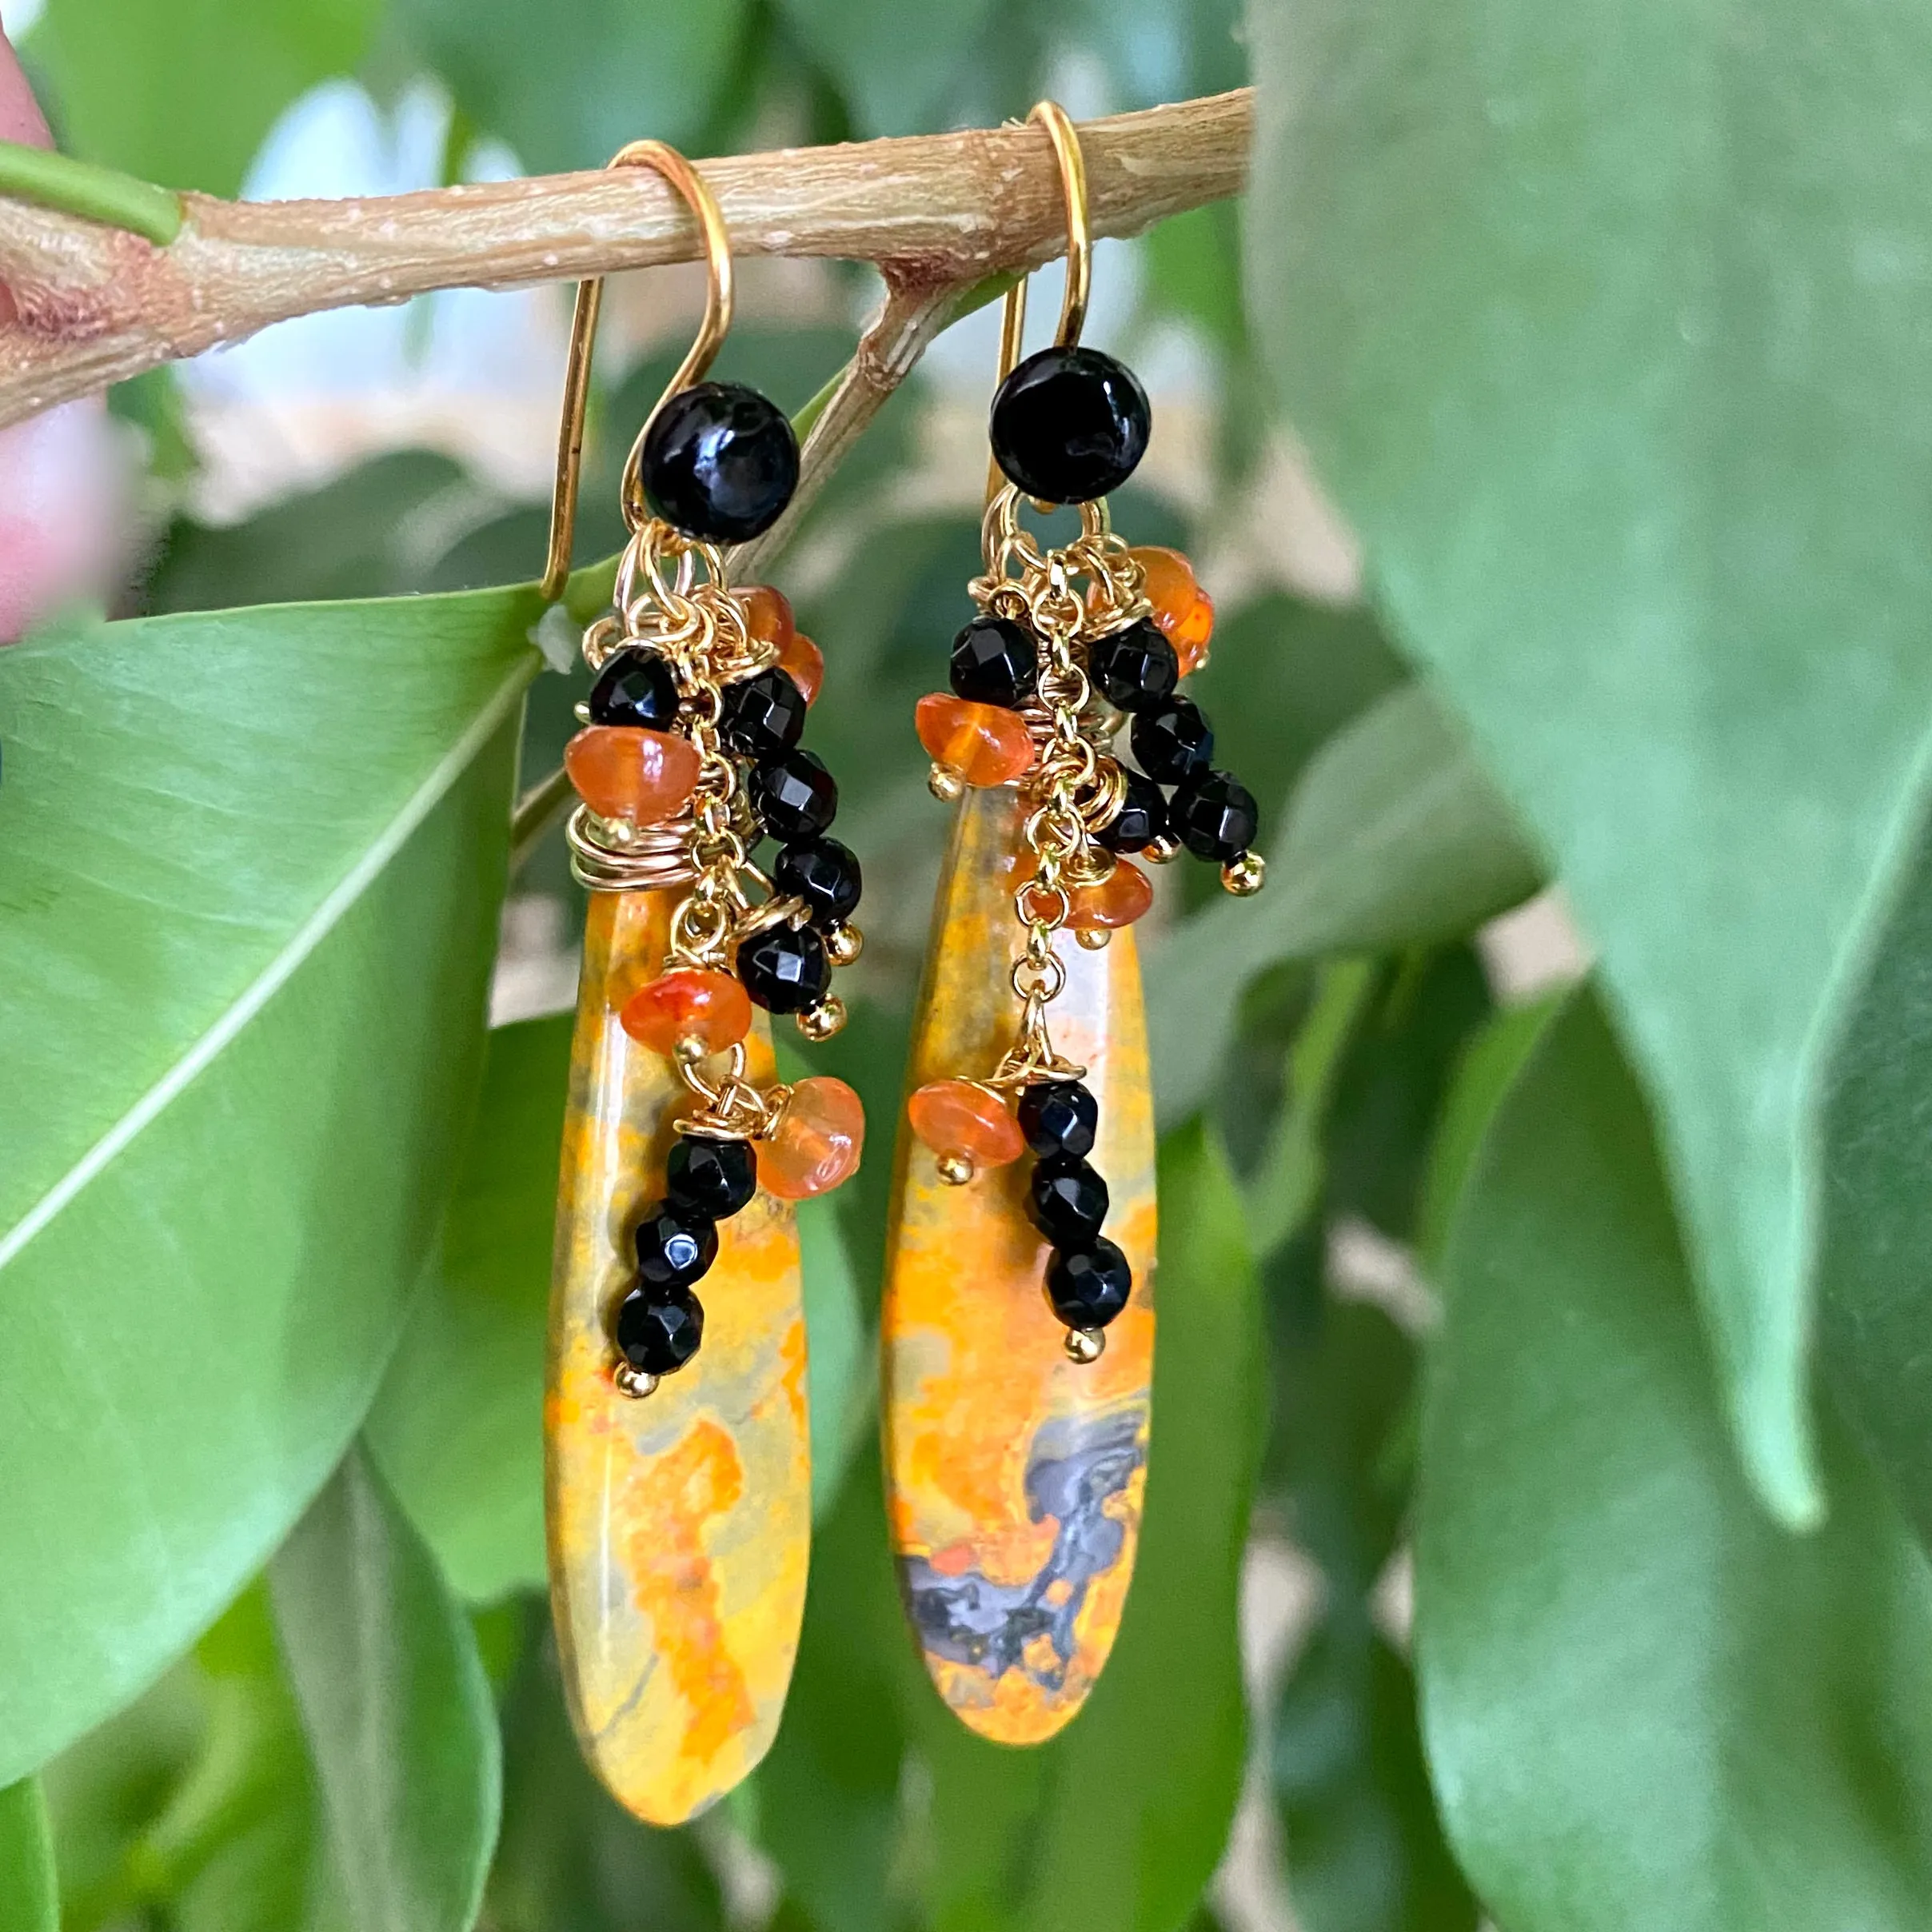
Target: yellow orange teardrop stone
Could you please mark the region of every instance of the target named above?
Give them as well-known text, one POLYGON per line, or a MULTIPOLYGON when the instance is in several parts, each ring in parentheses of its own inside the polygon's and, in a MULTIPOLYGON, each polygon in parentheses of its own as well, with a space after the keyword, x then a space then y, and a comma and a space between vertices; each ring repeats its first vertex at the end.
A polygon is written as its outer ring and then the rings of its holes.
MULTIPOLYGON (((1062 944, 1067 987, 1049 1011, 1056 1047, 1081 1064, 1099 1103, 1100 1141, 1092 1157, 1112 1196, 1105 1231, 1128 1255, 1136 1289, 1096 1363, 1074 1364, 1042 1292, 1047 1250, 1023 1208, 1028 1164, 1016 1163, 962 1187, 945 1186, 909 1131, 899 1139, 881 1328, 884 1421, 892 1536, 916 1637, 938 1692, 966 1725, 996 1742, 1026 1745, 1051 1737, 1080 1709, 1116 1637, 1137 1547, 1148 1444, 1156 1222, 1152 1112, 1137 953, 1129 931, 1100 953, 1062 944)), ((936 911, 908 1072, 912 1088, 992 1068, 1013 1038, 1018 1007, 1009 982, 1020 800, 1015 791, 971 792, 962 802, 936 911)))
MULTIPOLYGON (((584 1750, 605 1784, 626 1808, 653 1825, 681 1823, 731 1790, 760 1761, 776 1734, 797 1647, 808 1560, 810 1487, 805 1344, 798 1238, 792 1208, 764 1193, 720 1227, 720 1255, 698 1289, 707 1315, 702 1347, 690 1364, 641 1400, 615 1387, 608 1321, 633 1268, 628 1233, 639 1208, 661 1188, 664 1158, 686 1094, 669 1060, 632 1037, 619 1020, 627 1001, 662 972, 674 893, 596 894, 590 899, 560 1185, 545 1426, 553 1606, 569 1702, 584 1750)), ((773 1077, 763 1018, 747 1041, 752 1077, 773 1077)))

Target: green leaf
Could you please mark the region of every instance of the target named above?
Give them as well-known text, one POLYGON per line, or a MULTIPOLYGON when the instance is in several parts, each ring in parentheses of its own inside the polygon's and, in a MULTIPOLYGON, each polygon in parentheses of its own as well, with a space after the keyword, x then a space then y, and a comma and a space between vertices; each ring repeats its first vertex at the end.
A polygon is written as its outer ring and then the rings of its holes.
POLYGON ((1302 1932, 1475 1932, 1480 1913, 1443 1842, 1423 1756, 1412 1675, 1406 1663, 1371 1626, 1326 1620, 1311 1634, 1297 1660, 1275 1714, 1272 1763, 1286 1849, 1290 1892, 1302 1932))
POLYGON ((522 641, 533 600, 521 593, 153 620, 97 628, 0 653, 0 1048, 12 1098, 0 1116, 0 1777, 31 1770, 149 1683, 262 1563, 337 1458, 368 1406, 421 1273, 473 1102, 505 855, 516 709, 534 657, 522 641), (130 1309, 139 1310, 138 1376, 123 1359, 130 1309))
POLYGON ((146 584, 146 607, 157 613, 230 609, 242 605, 393 595, 417 588, 413 553, 417 532, 454 503, 483 496, 449 457, 424 449, 387 452, 316 489, 285 497, 242 521, 212 527, 184 517, 174 523, 146 584))
POLYGON ((896 0, 779 0, 781 15, 807 50, 832 75, 848 103, 857 134, 869 135, 904 134, 943 123, 948 90, 984 33, 993 10, 993 0, 934 0, 932 4, 909 8, 896 0))
POLYGON ((38 1779, 28 1777, 0 1789, 0 1932, 59 1932, 60 1913, 53 1842, 44 1796, 38 1779))
POLYGON ((340 1874, 357 1932, 466 1932, 477 1917, 496 1840, 501 1802, 501 1749, 494 1705, 470 1627, 422 1544, 365 1458, 353 1449, 276 1558, 270 1571, 277 1624, 315 1762, 340 1874))
POLYGON ((372 1455, 455 1589, 470 1601, 489 1602, 515 1589, 543 1589, 547 1578, 543 1507, 543 1391, 557 1180, 574 1015, 565 1013, 497 1028, 489 1033, 481 1097, 427 1283, 370 1414, 366 1437, 372 1455))
POLYGON ((1308 764, 1269 856, 1268 888, 1257 899, 1219 902, 1171 932, 1151 960, 1149 1019, 1162 1119, 1184 1120, 1205 1098, 1231 1035, 1238 995, 1250 979, 1273 961, 1331 952, 1376 951, 1459 936, 1535 891, 1539 870, 1503 804, 1457 732, 1422 689, 1406 686, 1381 698, 1323 747, 1308 764))
POLYGON ((506 1774, 501 1847, 490 1878, 487 1921, 502 1932, 724 1932, 727 1923, 721 1890, 692 1830, 652 1830, 625 1813, 597 1783, 585 1762, 565 1714, 545 1606, 530 1606, 532 1634, 504 1711, 506 1774))
POLYGON ((1446 1306, 1425 1416, 1417 1553, 1417 1653, 1429 1755, 1452 1841, 1495 1919, 1521 1932, 1722 1932, 1775 1924, 1782 1932, 1906 1931, 1932 1914, 1932 1574, 1867 1467, 1834 1427, 1822 1431, 1834 1505, 1829 1527, 1804 1538, 1786 1535, 1758 1510, 1738 1467, 1705 1366, 1692 1289, 1643 1101, 1598 1007, 1579 999, 1547 1031, 1478 1153, 1447 1243, 1446 1306))
POLYGON ((190 0, 162 10, 135 0, 50 0, 31 36, 31 56, 52 82, 62 144, 82 158, 114 166, 166 186, 233 196, 258 146, 281 111, 312 86, 354 70, 368 46, 378 10, 373 0, 277 0, 274 5, 237 8, 221 0, 190 0))
POLYGON ((1919 773, 1932 681, 1921 614, 1932 595, 1932 558, 1922 540, 1932 457, 1921 393, 1932 166, 1916 78, 1932 56, 1932 15, 1839 3, 1756 10, 1750 26, 1654 0, 1613 10, 1468 0, 1411 8, 1263 0, 1253 15, 1261 113, 1250 214, 1250 303, 1288 414, 1355 530, 1393 632, 1428 670, 1561 875, 1659 1116, 1732 1421, 1758 1493, 1794 1525, 1822 1509, 1803 1395, 1819 1181, 1814 1150, 1823 1052, 1919 773))
POLYGON ((1473 1932, 1477 1911, 1445 1847, 1423 1766, 1411 1673, 1379 1631, 1372 1604, 1403 1529, 1407 1507, 1406 1471, 1395 1451, 1411 1426, 1416 1346, 1381 1308, 1326 1293, 1321 1231, 1315 1230, 1269 1269, 1275 1375, 1269 1473, 1297 1546, 1321 1567, 1319 1615, 1281 1690, 1272 1727, 1271 1767, 1294 1906, 1306 1932, 1473 1932))
POLYGON ((876 1361, 860 1311, 857 1288, 835 1200, 822 1200, 800 1204, 798 1212, 809 1352, 808 1360, 812 1501, 815 1519, 822 1519, 836 1499, 860 1435, 873 1415, 876 1361))
POLYGON ((1932 1362, 1924 1345, 1932 1313, 1925 1257, 1932 1249, 1932 1203, 1926 1185, 1925 1122, 1932 1056, 1932 829, 1922 821, 1902 870, 1900 888, 1850 996, 1846 1022, 1830 1053, 1820 1144, 1822 1160, 1820 1339, 1824 1363, 1850 1418, 1891 1482, 1894 1497, 1925 1544, 1932 1548, 1932 1447, 1925 1423, 1932 1400, 1932 1362))
POLYGON ((747 30, 744 0, 708 0, 698 6, 669 0, 551 0, 535 8, 510 0, 401 0, 398 22, 429 66, 453 91, 458 107, 476 129, 505 139, 532 174, 602 167, 623 144, 648 134, 681 146, 697 141, 715 112, 747 30))

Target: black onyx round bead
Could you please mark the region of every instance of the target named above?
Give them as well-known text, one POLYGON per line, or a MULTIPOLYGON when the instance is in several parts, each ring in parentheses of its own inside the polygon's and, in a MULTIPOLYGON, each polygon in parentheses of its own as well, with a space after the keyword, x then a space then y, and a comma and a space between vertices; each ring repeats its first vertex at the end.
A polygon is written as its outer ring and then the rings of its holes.
POLYGON ((813 924, 822 928, 846 920, 860 903, 863 884, 860 862, 850 848, 836 839, 822 837, 785 846, 778 852, 771 876, 779 893, 802 900, 813 924))
POLYGON ((627 646, 611 654, 593 684, 588 706, 591 723, 598 725, 669 730, 675 724, 679 709, 679 692, 675 677, 665 660, 656 653, 627 646))
POLYGON ((784 844, 815 838, 828 829, 836 815, 837 784, 822 760, 808 750, 795 748, 755 767, 748 782, 748 794, 752 808, 766 832, 784 844))
POLYGON ((1098 1117, 1097 1101, 1089 1089, 1076 1080, 1034 1082, 1022 1090, 1016 1109, 1018 1124, 1032 1153, 1044 1160, 1062 1156, 1079 1160, 1091 1153, 1096 1143, 1098 1117))
POLYGON ((616 1345, 629 1367, 637 1372, 661 1376, 682 1368, 698 1351, 704 1325, 703 1308, 695 1296, 682 1290, 662 1296, 640 1288, 632 1290, 620 1305, 614 1325, 616 1345))
POLYGON ((702 1276, 714 1263, 719 1246, 717 1230, 710 1215, 669 1200, 648 1207, 637 1225, 634 1239, 641 1284, 660 1292, 686 1288, 702 1276))
POLYGON ((1200 773, 1176 790, 1169 806, 1171 828, 1190 852, 1204 859, 1224 864, 1240 857, 1251 846, 1259 829, 1258 808, 1253 796, 1230 773, 1215 769, 1200 773))
POLYGON ((1124 855, 1143 851, 1169 829, 1168 806, 1158 786, 1140 772, 1124 771, 1126 788, 1121 808, 1113 821, 1097 833, 1099 842, 1108 849, 1124 855))
POLYGON ((983 616, 966 625, 956 636, 952 650, 949 671, 951 685, 956 696, 970 701, 1015 709, 1035 693, 1038 679, 1037 652, 1033 640, 1016 622, 997 617, 983 616))
POLYGON ((1108 495, 1130 477, 1146 452, 1152 416, 1147 395, 1134 374, 1117 360, 1088 348, 1053 346, 1026 358, 1002 381, 992 405, 990 437, 994 455, 1005 476, 1029 496, 1051 503, 1083 503, 1108 495))
POLYGON ((782 668, 773 666, 728 688, 724 694, 720 717, 721 735, 730 749, 752 760, 766 760, 780 756, 796 744, 806 725, 807 703, 793 679, 782 668))
POLYGON ((1151 621, 1142 618, 1120 632, 1096 641, 1088 650, 1088 672, 1094 688, 1119 709, 1136 714, 1160 705, 1173 693, 1180 677, 1179 660, 1172 645, 1151 621))
POLYGON ((1129 740, 1135 756, 1146 776, 1162 784, 1179 785, 1207 769, 1213 752, 1214 732, 1195 703, 1184 697, 1175 696, 1133 718, 1129 740))
POLYGON ((649 427, 641 460, 641 474, 647 497, 656 513, 687 534, 719 543, 740 543, 760 534, 776 522, 790 501, 799 479, 799 449, 791 424, 776 405, 756 391, 740 385, 705 382, 684 389, 667 401, 649 427))
POLYGON ((1102 1237, 1087 1247, 1056 1253, 1048 1267, 1044 1285, 1050 1305, 1056 1318, 1070 1328, 1089 1330, 1104 1328, 1122 1311, 1132 1295, 1132 1281, 1131 1266, 1117 1245, 1102 1237))
POLYGON ((828 988, 831 969, 823 940, 813 928, 795 928, 781 924, 757 933, 739 946, 736 958, 737 975, 752 1000, 776 1015, 795 1013, 819 1004, 828 988))
POLYGON ((670 1149, 666 1163, 667 1206, 717 1220, 735 1215, 750 1203, 757 1190, 755 1161, 751 1146, 744 1141, 681 1135, 670 1149))
POLYGON ((1056 1246, 1068 1249, 1085 1248, 1098 1239, 1109 1207, 1108 1190, 1101 1176, 1084 1160, 1060 1156, 1036 1162, 1029 1183, 1028 1211, 1034 1224, 1056 1246))

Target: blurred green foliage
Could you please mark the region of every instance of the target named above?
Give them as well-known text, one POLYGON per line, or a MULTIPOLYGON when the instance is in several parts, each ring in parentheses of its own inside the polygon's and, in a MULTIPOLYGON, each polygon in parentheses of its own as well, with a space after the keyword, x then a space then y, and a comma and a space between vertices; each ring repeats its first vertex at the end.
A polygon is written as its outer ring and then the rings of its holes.
MULTIPOLYGON (((1154 230, 1133 252, 1137 301, 1109 346, 1192 370, 1192 475, 1123 492, 1116 525, 1227 567, 1213 658, 1196 682, 1231 764, 1260 796, 1270 889, 1239 904, 1170 874, 1147 950, 1163 1131, 1156 1442, 1137 1575, 1117 1651, 1088 1710, 1051 1746, 1002 1751, 965 1733, 933 1698, 904 1637, 872 1435, 879 1271, 892 1131, 945 816, 929 804, 912 703, 941 679, 980 563, 970 497, 936 491, 940 397, 916 373, 829 483, 775 577, 828 660, 812 736, 866 868, 865 951, 844 1032, 814 1062, 860 1090, 874 1124, 856 1182, 805 1217, 817 1523, 799 1663, 776 1745, 727 1804, 676 1832, 625 1816, 596 1786, 566 1718, 542 1599, 541 1367, 554 1175, 570 1021, 483 1025, 514 749, 524 781, 554 765, 585 680, 534 668, 544 507, 411 448, 219 525, 197 517, 191 419, 171 374, 124 386, 158 510, 126 613, 0 656, 0 1052, 24 1103, 0 1111, 0 1932, 1220 1932, 1243 1907, 1211 1887, 1246 1776, 1303 1932, 1905 1932, 1932 1921, 1926 1535, 1926 449, 1931 160, 1910 94, 1932 31, 1901 7, 1774 8, 1748 46, 1663 4, 1559 18, 1526 0, 52 0, 25 46, 63 143, 172 186, 232 193, 280 114, 310 86, 356 78, 385 102, 426 79, 448 103, 445 172, 500 139, 529 170, 596 166, 646 132, 704 152, 989 123, 1052 88, 1128 108, 1241 84, 1252 46, 1263 89, 1252 196, 1154 230), (1555 874, 1601 952, 1600 988, 1499 1008, 1478 935, 1555 874), (1283 413, 1365 544, 1367 601, 1309 598, 1276 553, 1283 413), (1700 157, 1745 128, 1754 186, 1726 198, 1700 157), (1812 1414, 1807 1348, 1814 1272, 1831 1380, 1812 1414), (1242 1575, 1279 1640, 1241 1646, 1242 1575), (1804 142, 1779 139, 1778 102, 1803 104, 1804 142)), ((577 535, 580 564, 621 541, 616 478, 675 353, 601 370, 577 535)), ((851 352, 849 332, 748 317, 718 369, 797 411, 851 352)), ((581 911, 554 837, 513 880, 567 940, 581 911)))

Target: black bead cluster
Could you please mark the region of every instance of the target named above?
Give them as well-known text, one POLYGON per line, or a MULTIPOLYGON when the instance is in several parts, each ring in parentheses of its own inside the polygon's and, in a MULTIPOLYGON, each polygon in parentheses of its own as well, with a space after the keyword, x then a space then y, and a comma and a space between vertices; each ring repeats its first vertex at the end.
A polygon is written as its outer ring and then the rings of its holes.
POLYGON ((776 1014, 806 1013, 827 997, 832 963, 826 948, 825 935, 848 920, 860 902, 862 880, 858 859, 848 846, 824 835, 836 813, 837 785, 821 759, 799 745, 808 713, 808 701, 789 673, 776 665, 726 687, 719 714, 720 735, 727 749, 746 762, 745 793, 760 830, 781 842, 771 874, 779 894, 799 900, 805 912, 804 924, 768 926, 740 944, 735 962, 738 976, 755 1002, 776 1014))
POLYGON ((1095 689, 1129 717, 1129 744, 1140 772, 1128 772, 1127 793, 1120 815, 1100 835, 1101 842, 1116 852, 1133 852, 1170 835, 1196 856, 1223 866, 1235 862, 1248 852, 1259 827, 1255 800, 1231 774, 1211 766, 1215 734, 1198 705, 1176 690, 1180 665, 1172 646, 1151 621, 1141 619, 1088 646, 1088 673, 1095 689))
POLYGON ((719 1247, 717 1224, 748 1206, 756 1191, 756 1167, 751 1147, 746 1141, 681 1136, 669 1152, 664 1198, 644 1208, 633 1234, 637 1272, 614 1313, 615 1344, 625 1364, 635 1375, 659 1377, 681 1368, 694 1356, 702 1339, 704 1308, 691 1290, 716 1261, 719 1247))
POLYGON ((1054 1248, 1045 1279, 1045 1292, 1056 1317, 1070 1329, 1092 1331, 1106 1327, 1125 1307, 1133 1287, 1131 1267, 1121 1249, 1100 1233, 1110 1204, 1107 1183, 1088 1160, 1097 1140, 1098 1108, 1093 1094, 1078 1080, 1036 1081, 1022 1090, 1016 1118, 1036 1160, 1028 1186, 1028 1214, 1054 1248))

